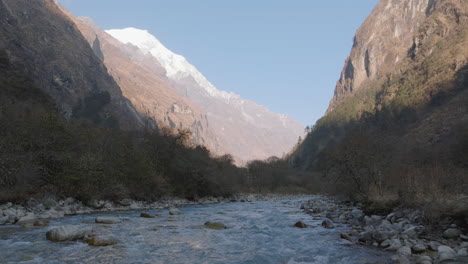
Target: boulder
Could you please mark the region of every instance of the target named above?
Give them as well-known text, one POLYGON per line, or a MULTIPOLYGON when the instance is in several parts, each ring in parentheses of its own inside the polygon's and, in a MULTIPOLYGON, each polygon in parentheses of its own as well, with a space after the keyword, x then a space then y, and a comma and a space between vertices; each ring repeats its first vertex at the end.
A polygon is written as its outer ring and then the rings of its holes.
POLYGON ((330 229, 334 228, 334 226, 332 222, 330 220, 326 219, 322 221, 321 226, 325 228, 330 229))
POLYGON ((460 248, 459 250, 458 248, 457 255, 462 257, 464 256, 468 256, 468 248, 460 248))
POLYGON ((450 247, 443 245, 442 245, 438 247, 438 257, 439 261, 442 261, 455 258, 457 255, 455 251, 455 250, 450 247))
POLYGON ((396 260, 396 264, 411 264, 410 260, 409 260, 407 255, 399 255, 398 259, 396 260))
POLYGON ((147 218, 155 218, 155 216, 145 212, 144 212, 140 214, 140 217, 147 218))
POLYGON ((205 221, 204 225, 206 228, 213 229, 227 229, 227 228, 224 224, 217 222, 208 222, 210 221, 206 222, 205 221))
POLYGON ((87 235, 93 232, 93 231, 92 227, 87 226, 71 225, 64 225, 66 226, 61 226, 53 229, 47 232, 46 235, 47 239, 53 241, 58 242, 65 241, 69 241, 82 239, 87 235))
POLYGON ((352 240, 351 236, 347 233, 341 233, 340 236, 341 238, 352 242, 352 240))
POLYGON ((8 224, 7 223, 9 219, 9 216, 5 215, 5 216, 0 215, 0 225, 8 224))
POLYGON ((169 208, 169 214, 172 215, 179 215, 183 214, 179 209, 175 208, 169 208))
POLYGON ((299 221, 295 223, 294 226, 294 227, 301 228, 307 228, 307 225, 301 221, 299 221))
POLYGON ((405 246, 401 247, 401 248, 397 250, 397 254, 400 255, 407 256, 411 256, 411 254, 412 252, 410 247, 408 246, 405 246))
POLYGON ((121 219, 117 217, 97 217, 95 220, 96 223, 105 224, 113 224, 120 223, 121 221, 121 219))
POLYGON ((388 243, 388 246, 384 248, 386 249, 384 250, 391 251, 397 251, 399 249, 403 246, 400 240, 396 238, 394 239, 390 239, 389 242, 384 241, 383 243, 382 241, 382 245, 384 242, 388 243))
POLYGON ((21 225, 22 224, 29 222, 33 222, 36 218, 36 215, 34 213, 31 212, 27 213, 27 214, 23 216, 18 219, 17 224, 21 225))
POLYGON ((458 238, 461 233, 461 231, 459 229, 455 228, 449 228, 443 232, 443 237, 447 239, 453 239, 458 238))
POLYGON ((409 238, 417 238, 422 231, 423 231, 424 227, 422 226, 410 226, 406 228, 401 234, 407 236, 409 238))
POLYGON ((421 253, 425 251, 426 250, 426 246, 425 245, 421 243, 418 243, 413 246, 412 247, 412 252, 417 253, 421 253))
POLYGON ((417 264, 427 264, 427 263, 431 264, 432 262, 432 258, 426 255, 422 255, 424 256, 420 256, 417 261, 417 264))
POLYGON ((89 201, 88 200, 87 205, 90 207, 94 209, 100 209, 104 207, 105 203, 104 201, 100 200, 93 199, 89 201))
POLYGON ((378 230, 373 233, 372 238, 379 243, 380 243, 388 239, 392 238, 395 234, 395 232, 393 231, 382 231, 378 230))
POLYGON ((57 206, 58 205, 57 201, 53 200, 55 199, 48 198, 46 199, 42 202, 42 203, 46 209, 51 209, 57 206))
POLYGON ((460 244, 460 248, 468 248, 468 242, 463 242, 460 244))
POLYGON ((439 246, 441 246, 441 244, 440 243, 435 241, 432 241, 428 243, 428 245, 429 249, 433 251, 437 251, 439 246))
POLYGON ((118 202, 118 203, 123 206, 129 206, 131 205, 133 201, 130 199, 123 199, 118 202))

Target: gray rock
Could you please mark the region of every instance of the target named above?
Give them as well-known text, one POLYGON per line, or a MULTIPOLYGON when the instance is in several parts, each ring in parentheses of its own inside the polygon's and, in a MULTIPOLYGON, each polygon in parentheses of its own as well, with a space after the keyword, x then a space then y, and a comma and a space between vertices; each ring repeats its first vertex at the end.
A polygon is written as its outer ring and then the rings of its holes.
POLYGON ((400 240, 396 238, 394 239, 390 239, 389 242, 389 246, 385 248, 385 250, 390 251, 396 251, 402 247, 403 246, 400 240))
POLYGON ((432 264, 432 258, 426 255, 422 255, 424 256, 420 256, 417 261, 417 264, 428 264, 426 263, 432 264))
POLYGON ((113 224, 120 223, 121 221, 121 219, 117 217, 97 217, 95 220, 96 223, 107 224, 113 224))
POLYGON ((456 253, 455 250, 448 246, 442 245, 438 247, 437 250, 440 253, 450 253, 454 254, 456 253))
POLYGON ((459 236, 461 240, 466 241, 468 241, 468 236, 466 235, 460 234, 459 236))
POLYGON ((406 235, 409 238, 417 238, 422 231, 423 231, 424 227, 422 226, 411 226, 407 228, 402 232, 402 235, 406 235))
POLYGON ((468 242, 463 242, 460 244, 460 248, 468 248, 468 242))
POLYGON ((445 230, 443 234, 443 237, 447 239, 451 239, 458 238, 461 233, 462 232, 458 229, 454 228, 450 228, 446 230, 445 230))
POLYGON ((62 226, 55 228, 48 232, 46 234, 47 239, 53 241, 59 242, 64 241, 68 241, 82 239, 87 235, 93 232, 93 231, 92 227, 85 226, 71 225, 65 225, 67 226, 62 226))
POLYGON ((123 206, 130 206, 130 205, 133 201, 130 199, 123 199, 118 202, 118 203, 123 206))
POLYGON ((35 214, 31 212, 28 213, 24 216, 20 217, 17 222, 17 224, 21 224, 20 225, 27 222, 32 222, 37 218, 35 214))
POLYGON ((407 255, 399 255, 398 259, 396 260, 396 264, 409 264, 411 263, 410 260, 409 260, 407 255))
POLYGON ((179 209, 175 208, 170 208, 169 210, 169 214, 172 215, 179 215, 183 214, 179 209))
POLYGON ((419 253, 423 252, 427 249, 425 245, 421 243, 418 243, 413 246, 412 247, 412 251, 415 253, 419 253))
POLYGON ((364 222, 366 226, 376 226, 380 225, 381 221, 382 221, 382 217, 381 216, 373 215, 371 216, 365 216, 364 218, 364 222))
POLYGON ((459 250, 458 248, 457 255, 460 256, 468 256, 468 248, 460 248, 459 250))
POLYGON ((360 219, 364 216, 364 214, 362 210, 357 209, 353 209, 350 213, 350 214, 353 218, 360 219))
POLYGON ((352 236, 351 238, 350 234, 346 233, 341 233, 340 236, 341 238, 347 240, 347 241, 351 241, 352 243, 352 236))
POLYGON ((57 206, 58 205, 57 201, 53 200, 55 199, 48 198, 46 199, 42 202, 42 203, 46 209, 51 209, 57 206))
POLYGON ((429 250, 430 248, 433 251, 437 251, 439 246, 441 246, 441 244, 440 243, 435 241, 432 241, 428 243, 429 250))
POLYGON ((401 247, 401 248, 397 250, 397 253, 398 255, 409 256, 411 255, 411 248, 407 246, 405 246, 401 247))
POLYGON ((334 226, 332 222, 330 220, 326 219, 322 221, 321 226, 325 228, 330 229, 334 228, 334 226))
POLYGON ((441 262, 447 260, 455 259, 456 258, 456 254, 454 254, 446 252, 443 252, 438 254, 438 260, 441 262))
POLYGON ((100 200, 93 199, 93 200, 88 201, 87 205, 92 208, 95 209, 100 209, 104 207, 105 203, 104 201, 100 200))
POLYGON ((374 232, 373 233, 372 238, 378 242, 379 243, 380 243, 388 239, 392 238, 395 234, 395 232, 393 231, 382 231, 378 230, 374 232))
POLYGON ((8 216, 1 216, 0 214, 0 225, 4 225, 8 222, 9 218, 8 216))

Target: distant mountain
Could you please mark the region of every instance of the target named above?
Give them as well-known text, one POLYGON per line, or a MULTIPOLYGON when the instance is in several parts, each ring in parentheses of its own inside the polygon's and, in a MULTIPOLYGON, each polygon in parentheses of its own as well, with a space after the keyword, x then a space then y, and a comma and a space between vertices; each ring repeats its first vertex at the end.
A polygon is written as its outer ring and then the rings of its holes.
MULTIPOLYGON (((270 111, 265 107, 244 99, 235 94, 219 90, 212 84, 192 65, 182 56, 172 52, 165 47, 153 36, 148 31, 132 28, 105 31, 124 44, 131 45, 138 48, 141 53, 151 55, 159 63, 155 62, 153 67, 149 66, 150 70, 157 68, 161 65, 165 71, 165 75, 171 83, 171 87, 185 98, 196 105, 205 112, 207 125, 203 125, 204 129, 212 132, 217 141, 216 153, 221 154, 228 153, 233 155, 237 161, 243 162, 253 159, 264 159, 270 156, 281 156, 289 150, 297 141, 298 137, 303 134, 303 126, 288 116, 274 113, 270 111)), ((204 142, 209 143, 211 138, 204 138, 204 142)), ((154 100, 158 100, 155 95, 154 100)))

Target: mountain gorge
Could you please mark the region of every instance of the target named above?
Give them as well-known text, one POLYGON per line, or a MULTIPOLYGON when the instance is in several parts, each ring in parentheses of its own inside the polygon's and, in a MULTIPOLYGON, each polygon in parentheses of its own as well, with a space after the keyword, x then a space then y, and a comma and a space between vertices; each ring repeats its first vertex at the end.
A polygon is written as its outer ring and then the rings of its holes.
POLYGON ((420 1, 412 0, 381 0, 356 34, 350 55, 346 61, 326 115, 318 121, 301 146, 290 156, 289 161, 293 166, 322 171, 331 179, 335 179, 344 190, 365 199, 395 200, 399 197, 416 201, 434 196, 463 193, 466 188, 466 171, 468 144, 468 2, 459 0, 420 1))
POLYGON ((175 54, 162 45, 156 38, 146 31, 133 28, 105 31, 122 43, 135 46, 144 54, 150 55, 162 65, 166 72, 167 77, 173 89, 182 95, 184 99, 194 103, 205 113, 202 122, 208 122, 200 127, 212 133, 211 137, 203 137, 202 143, 210 145, 214 138, 217 143, 213 149, 217 154, 229 153, 242 163, 254 159, 264 159, 270 156, 283 156, 297 141, 298 137, 303 134, 303 126, 288 116, 274 113, 266 108, 251 101, 242 99, 239 95, 219 90, 212 84, 192 65, 181 55, 175 54))

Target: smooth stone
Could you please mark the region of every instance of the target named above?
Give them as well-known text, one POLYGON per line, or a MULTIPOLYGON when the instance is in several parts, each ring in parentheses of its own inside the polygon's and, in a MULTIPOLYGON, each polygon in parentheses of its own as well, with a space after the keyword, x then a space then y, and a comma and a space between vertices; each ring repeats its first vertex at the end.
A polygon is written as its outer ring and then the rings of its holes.
POLYGON ((179 209, 175 208, 170 208, 169 210, 169 214, 172 215, 179 215, 183 214, 179 209))
POLYGON ((409 264, 411 263, 407 256, 405 255, 399 255, 398 259, 396 261, 397 264, 409 264))
POLYGON ((456 254, 455 250, 448 246, 442 245, 437 248, 438 253, 447 253, 456 254))
POLYGON ((458 250, 457 253, 458 256, 468 256, 468 248, 462 248, 458 250))
POLYGON ((390 244, 389 246, 385 248, 385 250, 390 251, 396 251, 402 247, 403 246, 400 240, 398 239, 392 239, 390 240, 390 244))
POLYGON ((75 240, 82 239, 93 231, 92 227, 87 226, 69 225, 64 225, 66 226, 61 226, 53 229, 47 232, 46 235, 47 239, 55 242, 70 241, 75 240))
POLYGON ((417 263, 419 264, 423 264, 421 263, 427 262, 432 263, 432 258, 426 255, 421 256, 419 257, 417 263))
POLYGON ((397 253, 398 255, 409 256, 411 255, 411 248, 408 246, 405 246, 401 247, 401 248, 397 250, 397 253))
POLYGON ((307 228, 307 225, 301 221, 299 221, 295 223, 294 226, 294 227, 301 228, 307 228))
POLYGON ((462 242, 460 245, 461 248, 468 248, 468 242, 462 242))
POLYGON ((36 215, 34 213, 30 212, 18 219, 17 224, 21 224, 20 225, 27 222, 31 222, 35 220, 36 219, 36 215))
POLYGON ((422 232, 423 228, 422 226, 413 226, 406 228, 402 233, 402 235, 405 235, 409 237, 410 238, 415 238, 422 232))
POLYGON ((415 253, 420 253, 425 251, 426 250, 426 246, 424 244, 420 243, 417 244, 413 246, 412 247, 412 251, 415 253))
POLYGON ((372 236, 378 243, 380 243, 388 239, 392 238, 395 234, 395 232, 391 231, 380 231, 378 230, 374 232, 372 236))
POLYGON ((107 224, 113 224, 120 223, 121 221, 121 219, 116 217, 97 217, 95 220, 96 223, 107 224))
POLYGON ((466 241, 468 241, 468 236, 466 235, 460 234, 459 236, 461 240, 466 241))
POLYGON ((333 223, 329 220, 326 219, 322 221, 321 226, 325 228, 330 229, 334 228, 334 227, 333 223))
POLYGON ((227 228, 224 224, 217 222, 208 222, 210 221, 206 222, 205 221, 204 225, 206 228, 213 229, 227 229, 227 228))
POLYGON ((443 237, 447 239, 451 239, 458 238, 461 233, 462 232, 458 229, 454 228, 450 228, 446 230, 445 230, 443 234, 443 237))
POLYGON ((144 212, 140 214, 140 217, 147 218, 155 218, 155 216, 145 212, 144 212))
POLYGON ((348 241, 352 241, 352 239, 350 235, 346 233, 341 233, 340 236, 341 238, 347 240, 348 241))
POLYGON ((441 244, 440 243, 435 241, 432 241, 428 243, 429 250, 430 248, 433 251, 437 251, 439 246, 441 246, 441 244))

